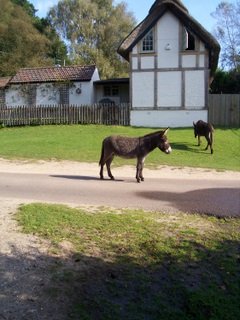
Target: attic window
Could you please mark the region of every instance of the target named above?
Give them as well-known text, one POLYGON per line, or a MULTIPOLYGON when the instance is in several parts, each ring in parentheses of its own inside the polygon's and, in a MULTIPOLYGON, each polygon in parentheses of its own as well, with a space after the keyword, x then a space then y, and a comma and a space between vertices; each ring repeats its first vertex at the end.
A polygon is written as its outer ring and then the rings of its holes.
POLYGON ((183 50, 195 50, 195 38, 194 36, 188 29, 184 28, 183 33, 183 50))
POLYGON ((143 39, 142 42, 142 52, 153 52, 154 50, 154 37, 153 30, 150 30, 143 39))

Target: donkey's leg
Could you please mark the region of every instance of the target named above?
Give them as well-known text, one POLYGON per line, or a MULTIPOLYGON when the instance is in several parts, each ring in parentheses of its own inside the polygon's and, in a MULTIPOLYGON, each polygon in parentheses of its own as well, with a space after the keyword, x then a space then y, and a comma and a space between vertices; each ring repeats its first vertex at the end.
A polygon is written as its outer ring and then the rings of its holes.
POLYGON ((201 142, 200 135, 198 135, 198 146, 200 146, 201 142))
POLYGON ((209 134, 209 138, 210 144, 211 154, 213 154, 213 136, 211 132, 209 134))
POLYGON ((141 161, 141 166, 139 176, 142 182, 143 181, 144 181, 143 173, 144 163, 145 158, 144 157, 141 161))
POLYGON ((136 172, 136 179, 139 184, 141 180, 140 174, 141 176, 142 164, 142 159, 140 158, 139 157, 137 161, 136 172))
POLYGON ((100 166, 101 166, 100 171, 100 179, 103 180, 104 179, 103 172, 104 164, 101 163, 100 166))
POLYGON ((112 155, 106 162, 107 172, 108 170, 108 175, 112 181, 113 179, 114 181, 114 177, 111 172, 111 168, 110 167, 114 157, 114 155, 112 155))
POLYGON ((99 176, 100 174, 100 179, 103 180, 104 178, 103 174, 103 170, 105 163, 104 152, 105 154, 104 141, 102 144, 101 156, 99 162, 100 167, 100 171, 99 176))
POLYGON ((211 149, 211 141, 209 135, 206 135, 205 137, 207 141, 207 145, 205 149, 206 151, 208 148, 209 145, 211 149))
POLYGON ((210 145, 211 153, 212 155, 213 153, 212 140, 210 145))

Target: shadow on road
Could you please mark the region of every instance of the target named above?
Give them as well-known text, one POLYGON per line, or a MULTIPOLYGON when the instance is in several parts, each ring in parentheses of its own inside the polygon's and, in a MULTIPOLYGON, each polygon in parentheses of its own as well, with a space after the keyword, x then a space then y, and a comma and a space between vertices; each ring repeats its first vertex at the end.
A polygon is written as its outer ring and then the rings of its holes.
POLYGON ((156 201, 158 200, 168 202, 173 206, 179 210, 183 212, 196 213, 204 214, 213 215, 221 217, 240 217, 240 189, 236 188, 215 188, 211 189, 203 189, 191 191, 184 193, 176 193, 157 191, 143 191, 137 192, 137 196, 156 201))
MULTIPOLYGON (((50 177, 57 178, 67 179, 74 180, 80 180, 91 181, 89 180, 95 181, 112 181, 112 180, 107 178, 102 180, 98 177, 90 176, 86 176, 80 175, 82 176, 74 175, 50 175, 50 177)), ((116 179, 113 181, 117 182, 121 182, 125 180, 117 179, 116 179)))

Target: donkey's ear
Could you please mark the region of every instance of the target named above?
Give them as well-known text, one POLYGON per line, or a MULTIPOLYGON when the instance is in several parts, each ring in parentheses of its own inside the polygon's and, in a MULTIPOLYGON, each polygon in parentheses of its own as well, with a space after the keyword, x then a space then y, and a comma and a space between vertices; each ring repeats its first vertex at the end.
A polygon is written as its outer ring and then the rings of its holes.
POLYGON ((163 131, 163 135, 166 135, 168 133, 169 129, 169 127, 163 131))

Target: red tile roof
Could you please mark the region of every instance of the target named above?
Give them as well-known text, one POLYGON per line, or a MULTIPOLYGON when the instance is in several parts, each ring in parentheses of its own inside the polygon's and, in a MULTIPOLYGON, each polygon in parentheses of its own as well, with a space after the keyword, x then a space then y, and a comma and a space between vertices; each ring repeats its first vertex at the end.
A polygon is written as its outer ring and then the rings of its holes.
POLYGON ((10 81, 11 77, 3 77, 1 78, 0 79, 0 88, 5 88, 9 81, 10 81))
POLYGON ((90 65, 88 66, 77 66, 55 67, 29 68, 24 68, 19 70, 14 77, 13 76, 10 82, 11 84, 24 83, 54 82, 59 81, 90 81, 96 68, 96 65, 90 65))

